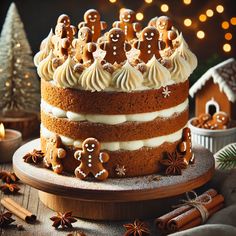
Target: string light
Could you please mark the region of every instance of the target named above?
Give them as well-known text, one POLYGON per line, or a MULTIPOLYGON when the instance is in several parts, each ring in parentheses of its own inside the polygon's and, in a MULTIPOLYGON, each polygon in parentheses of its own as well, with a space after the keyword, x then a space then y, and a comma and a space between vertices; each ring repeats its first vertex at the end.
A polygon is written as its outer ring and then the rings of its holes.
POLYGON ((108 0, 112 3, 115 3, 117 1, 115 0, 108 0))
POLYGON ((208 9, 206 12, 206 14, 208 17, 212 17, 214 14, 213 10, 212 9, 208 9))
POLYGON ((230 52, 231 50, 231 45, 227 43, 223 45, 223 50, 226 52, 230 52))
POLYGON ((205 22, 207 20, 207 16, 205 14, 201 14, 199 17, 199 19, 201 22, 205 22))
POLYGON ((140 21, 144 18, 144 17, 143 13, 139 12, 136 14, 136 19, 140 21))
POLYGON ((226 33, 225 36, 226 41, 227 40, 231 40, 233 36, 232 35, 231 33, 226 33))
POLYGON ((232 17, 230 20, 230 22, 232 25, 236 25, 236 17, 232 17))
POLYGON ((188 27, 192 25, 192 20, 188 18, 187 17, 184 21, 184 25, 188 27))
POLYGON ((187 5, 191 4, 191 0, 183 0, 183 3, 187 5))
POLYGON ((228 29, 229 27, 229 23, 227 21, 223 21, 225 22, 222 22, 221 27, 224 29, 228 29))
POLYGON ((168 12, 169 8, 170 7, 166 4, 162 4, 160 9, 161 9, 162 12, 168 12))
POLYGON ((197 32, 197 36, 199 39, 203 39, 205 36, 205 32, 201 30, 197 32))
POLYGON ((146 3, 151 4, 153 0, 145 0, 146 3))
POLYGON ((221 5, 217 5, 216 10, 218 13, 223 13, 224 9, 225 8, 221 5))

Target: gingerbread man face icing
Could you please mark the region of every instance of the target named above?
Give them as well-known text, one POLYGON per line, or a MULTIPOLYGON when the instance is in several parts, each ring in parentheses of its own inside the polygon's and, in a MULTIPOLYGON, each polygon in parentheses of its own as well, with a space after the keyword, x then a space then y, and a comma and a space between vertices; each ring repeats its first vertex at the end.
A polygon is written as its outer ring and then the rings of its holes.
POLYGON ((61 159, 66 157, 66 151, 62 148, 62 144, 61 139, 58 135, 55 135, 55 136, 51 138, 47 141, 45 157, 44 158, 44 163, 46 167, 51 168, 52 168, 54 172, 58 174, 62 173, 63 169, 63 166, 61 162, 61 159))
POLYGON ((191 130, 187 127, 183 129, 182 140, 178 147, 179 152, 183 155, 183 157, 187 162, 188 163, 194 163, 194 155, 192 151, 192 147, 191 134, 191 130))
POLYGON ((94 138, 88 138, 83 142, 82 146, 82 150, 79 150, 75 152, 74 157, 82 163, 75 169, 75 174, 77 178, 83 179, 87 177, 90 173, 97 179, 99 180, 103 180, 107 179, 108 175, 108 174, 107 170, 103 167, 103 163, 107 162, 109 160, 109 156, 108 154, 104 152, 100 152, 100 147, 101 149, 100 143, 94 138))
POLYGON ((84 15, 84 22, 81 22, 78 27, 81 28, 85 26, 89 27, 91 29, 92 35, 92 41, 95 42, 96 42, 99 37, 100 37, 101 33, 102 30, 106 29, 107 25, 106 22, 102 21, 100 21, 100 15, 98 11, 94 9, 89 9, 91 10, 86 11, 84 15))
POLYGON ((137 22, 135 22, 135 13, 133 10, 127 9, 122 9, 121 8, 119 17, 120 21, 117 21, 113 23, 113 27, 120 28, 124 31, 125 37, 126 40, 129 41, 135 38, 136 38, 136 32, 139 32, 141 29, 141 24, 137 22))
POLYGON ((125 37, 124 33, 121 29, 117 28, 114 28, 110 30, 108 34, 108 42, 104 42, 99 45, 102 50, 106 51, 106 54, 104 58, 104 61, 109 63, 114 64, 115 62, 119 64, 123 62, 127 59, 126 55, 126 51, 128 51, 131 49, 131 45, 125 42, 125 37))
POLYGON ((83 27, 79 30, 78 35, 78 39, 74 39, 72 45, 75 49, 75 60, 81 63, 87 64, 87 63, 91 64, 94 60, 93 53, 96 49, 96 44, 91 42, 92 40, 92 33, 89 27, 83 27))
POLYGON ((72 26, 71 23, 69 16, 65 14, 63 14, 59 16, 57 22, 57 24, 62 23, 65 25, 67 33, 67 36, 66 36, 70 41, 71 43, 73 39, 73 38, 77 31, 76 27, 72 26))
POLYGON ((142 61, 146 63, 153 57, 154 54, 157 59, 161 58, 159 51, 160 50, 164 47, 163 46, 162 42, 158 40, 159 38, 159 33, 155 27, 149 26, 145 28, 144 28, 142 32, 141 33, 141 40, 139 40, 135 41, 133 45, 136 49, 140 50, 139 58, 141 62, 142 61))
POLYGON ((160 16, 162 17, 158 17, 156 22, 156 26, 160 34, 160 40, 164 41, 166 48, 171 47, 169 48, 173 48, 172 40, 174 40, 177 36, 176 32, 171 29, 173 25, 172 21, 169 17, 165 16, 160 16))

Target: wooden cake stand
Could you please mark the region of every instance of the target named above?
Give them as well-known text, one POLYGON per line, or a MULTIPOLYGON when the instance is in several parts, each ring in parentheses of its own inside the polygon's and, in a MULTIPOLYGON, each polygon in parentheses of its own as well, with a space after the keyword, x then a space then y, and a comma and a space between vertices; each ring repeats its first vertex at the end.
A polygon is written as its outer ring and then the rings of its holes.
POLYGON ((205 148, 199 146, 192 148, 196 159, 195 164, 191 165, 183 172, 181 176, 171 176, 151 175, 142 177, 113 179, 109 179, 103 182, 97 182, 91 179, 83 181, 70 175, 56 175, 53 171, 46 169, 41 166, 37 166, 30 164, 24 162, 22 157, 27 153, 35 149, 40 149, 40 140, 36 139, 20 147, 15 153, 13 157, 13 167, 16 174, 23 182, 39 190, 39 198, 45 205, 54 210, 63 212, 73 210, 74 215, 84 219, 101 220, 122 220, 138 218, 150 218, 155 217, 169 210, 168 207, 177 203, 177 199, 184 193, 191 190, 199 187, 203 185, 211 179, 213 175, 215 166, 213 154, 205 148))

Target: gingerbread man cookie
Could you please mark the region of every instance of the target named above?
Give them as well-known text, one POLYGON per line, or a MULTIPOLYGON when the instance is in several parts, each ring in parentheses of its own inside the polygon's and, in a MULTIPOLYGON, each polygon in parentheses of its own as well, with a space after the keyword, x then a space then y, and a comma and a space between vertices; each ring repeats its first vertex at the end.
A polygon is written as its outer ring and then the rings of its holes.
POLYGON ((178 146, 178 150, 183 156, 183 157, 187 162, 188 163, 194 163, 194 153, 192 151, 192 145, 191 136, 191 132, 190 128, 187 127, 183 129, 182 140, 179 144, 178 146))
POLYGON ((212 118, 213 123, 214 125, 214 129, 227 129, 229 121, 229 119, 228 115, 224 112, 218 112, 214 114, 212 118))
POLYGON ((68 15, 64 14, 63 14, 59 16, 57 22, 57 24, 62 23, 65 25, 67 33, 67 38, 68 38, 71 43, 73 39, 73 38, 77 31, 77 28, 75 26, 71 25, 70 19, 68 15))
POLYGON ((171 50, 173 47, 172 40, 174 40, 177 36, 176 32, 173 30, 172 29, 172 25, 173 27, 172 21, 169 17, 165 16, 160 16, 159 18, 158 16, 156 23, 156 27, 158 30, 160 35, 159 39, 165 42, 165 48, 169 48, 170 46, 171 50))
POLYGON ((131 50, 131 46, 130 44, 125 42, 125 35, 123 31, 121 29, 117 28, 112 28, 108 33, 108 41, 100 43, 99 45, 102 50, 106 51, 106 54, 103 61, 113 64, 116 62, 117 64, 121 64, 123 62, 127 59, 126 54, 127 51, 131 50))
POLYGON ((194 119, 193 118, 192 125, 193 125, 199 128, 207 128, 207 123, 210 119, 211 121, 211 115, 206 113, 202 113, 204 114, 201 114, 197 117, 194 119))
POLYGON ((91 10, 87 10, 84 15, 84 22, 79 23, 78 27, 79 29, 85 26, 89 27, 91 29, 92 33, 92 41, 95 42, 96 42, 99 37, 100 37, 101 33, 101 31, 106 29, 107 27, 107 23, 104 21, 100 21, 100 15, 98 11, 94 9, 89 9, 91 10))
POLYGON ((96 44, 92 42, 92 33, 89 27, 83 27, 79 30, 78 35, 78 39, 74 39, 72 43, 72 45, 75 49, 75 57, 74 55, 75 60, 81 63, 90 65, 94 61, 93 52, 97 51, 96 50, 96 44))
POLYGON ((55 35, 52 36, 52 40, 51 40, 54 47, 53 52, 56 57, 64 60, 68 57, 68 53, 70 45, 71 45, 69 40, 67 37, 67 33, 66 26, 62 23, 60 23, 56 25, 55 31, 55 35))
POLYGON ((149 21, 148 26, 151 26, 156 27, 156 23, 158 18, 157 16, 153 18, 149 21))
POLYGON ((135 22, 135 13, 133 10, 121 8, 119 17, 120 21, 117 21, 113 23, 113 27, 116 28, 121 28, 124 32, 126 41, 129 41, 134 39, 137 38, 135 33, 141 31, 141 24, 137 22, 135 22))
POLYGON ((61 162, 61 159, 66 157, 66 153, 65 149, 62 148, 62 144, 61 139, 58 135, 53 136, 55 137, 50 138, 47 142, 46 147, 46 151, 44 159, 44 164, 49 168, 51 167, 55 173, 59 174, 62 173, 63 169, 63 166, 61 162))
POLYGON ((108 154, 104 152, 100 152, 101 145, 100 144, 97 139, 93 138, 88 138, 83 142, 82 146, 82 150, 77 150, 74 154, 75 159, 79 160, 81 163, 75 170, 75 174, 77 178, 83 179, 87 177, 90 173, 97 179, 99 180, 103 180, 107 179, 108 175, 108 171, 103 167, 103 163, 107 162, 109 160, 109 156, 108 154))
POLYGON ((160 50, 164 48, 164 45, 162 41, 159 41, 159 34, 158 30, 155 27, 149 26, 145 28, 144 28, 141 33, 141 39, 134 42, 133 47, 139 50, 140 52, 138 58, 142 61, 146 63, 153 57, 154 54, 157 59, 161 58, 159 51, 160 50))

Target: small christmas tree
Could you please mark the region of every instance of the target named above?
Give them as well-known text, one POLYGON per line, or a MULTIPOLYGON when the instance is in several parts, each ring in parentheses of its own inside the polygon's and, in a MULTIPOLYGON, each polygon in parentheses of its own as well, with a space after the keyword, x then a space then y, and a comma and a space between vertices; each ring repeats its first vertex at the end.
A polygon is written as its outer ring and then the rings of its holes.
POLYGON ((18 111, 37 112, 39 109, 39 82, 34 66, 32 56, 32 52, 25 33, 23 24, 21 20, 15 4, 12 3, 8 11, 2 30, 0 40, 0 110, 2 113, 6 113, 14 111, 18 111))

